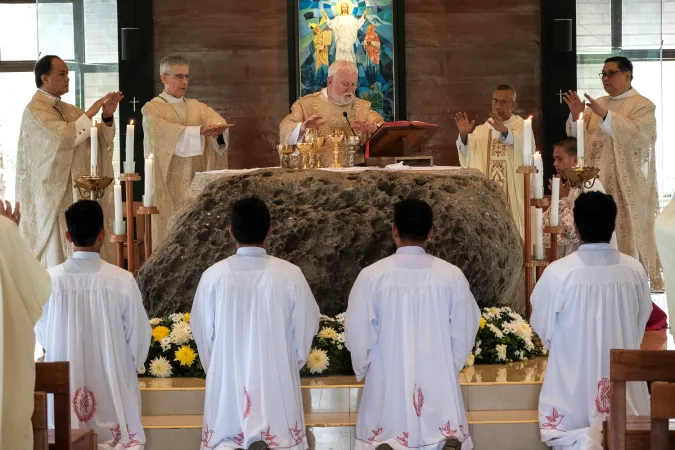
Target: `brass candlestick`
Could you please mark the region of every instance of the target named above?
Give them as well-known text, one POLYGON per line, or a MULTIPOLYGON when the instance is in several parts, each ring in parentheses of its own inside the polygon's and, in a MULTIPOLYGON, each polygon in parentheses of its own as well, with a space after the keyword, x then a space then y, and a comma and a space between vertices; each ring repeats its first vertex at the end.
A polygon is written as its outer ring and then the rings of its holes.
POLYGON ((298 143, 296 146, 301 154, 302 159, 301 163, 301 167, 304 171, 311 168, 310 163, 310 155, 312 151, 314 144, 310 143, 298 143))
POLYGON ((584 188, 588 189, 592 188, 598 176, 600 169, 593 167, 575 167, 573 168, 563 169, 562 174, 570 185, 570 188, 580 189, 584 188))
POLYGON ((95 201, 100 199, 104 196, 105 190, 112 182, 114 178, 108 177, 102 177, 95 174, 95 170, 91 173, 95 175, 76 177, 75 184, 81 197, 93 200, 95 201))
POLYGON ((277 147, 279 153, 280 159, 280 164, 281 168, 290 168, 290 156, 295 150, 294 145, 279 144, 277 147))
POLYGON ((347 167, 355 167, 355 157, 356 153, 360 146, 360 138, 357 136, 348 136, 346 141, 347 145, 347 152, 348 156, 347 167))
POLYGON ((341 145, 345 138, 343 130, 333 130, 333 132, 327 136, 333 148, 333 161, 332 168, 343 168, 340 159, 340 149, 341 145))

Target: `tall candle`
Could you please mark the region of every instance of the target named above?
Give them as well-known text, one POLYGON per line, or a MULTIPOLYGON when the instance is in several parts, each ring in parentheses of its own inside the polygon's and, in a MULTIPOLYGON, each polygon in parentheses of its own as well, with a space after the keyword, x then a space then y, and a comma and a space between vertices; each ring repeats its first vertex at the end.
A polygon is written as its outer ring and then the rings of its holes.
POLYGON ((122 198, 122 190, 120 182, 116 181, 114 185, 114 215, 116 223, 121 223, 123 219, 122 198))
POLYGON ((551 184, 552 191, 550 212, 549 217, 551 226, 559 226, 559 206, 560 184, 560 178, 555 176, 552 180, 552 186, 551 184))
POLYGON ((584 132, 585 134, 584 125, 584 118, 582 112, 576 122, 577 136, 577 157, 579 161, 579 166, 583 168, 583 161, 585 154, 584 143, 585 145, 584 138, 584 132))
POLYGON ((534 165, 537 170, 534 177, 535 199, 542 199, 544 190, 543 187, 544 180, 543 175, 543 164, 541 154, 537 152, 534 156, 534 165))
POLYGON ((535 213, 535 260, 544 260, 543 237, 543 210, 540 208, 536 208, 535 213))
POLYGON ((97 174, 98 158, 98 132, 95 119, 93 123, 90 134, 91 140, 91 167, 92 171, 91 175, 93 176, 97 174))
POLYGON ((119 173, 120 171, 119 167, 120 161, 120 152, 119 148, 116 144, 113 150, 112 160, 113 166, 113 172, 115 173, 119 173))
POLYGON ((144 171, 144 206, 147 207, 153 206, 153 201, 152 197, 153 191, 153 156, 152 154, 145 160, 144 171))
POLYGON ((126 141, 126 162, 133 167, 134 157, 134 140, 135 126, 132 119, 127 126, 126 141))
POLYGON ((533 149, 532 142, 533 138, 532 123, 532 116, 528 117, 530 118, 524 120, 523 145, 523 166, 531 166, 533 163, 533 149))

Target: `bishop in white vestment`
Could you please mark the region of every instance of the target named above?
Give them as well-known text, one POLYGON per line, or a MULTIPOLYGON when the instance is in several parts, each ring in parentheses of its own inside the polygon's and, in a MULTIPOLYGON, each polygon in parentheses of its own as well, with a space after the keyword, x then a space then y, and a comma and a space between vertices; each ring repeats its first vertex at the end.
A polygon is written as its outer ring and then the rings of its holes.
POLYGON ((335 61, 347 61, 353 64, 357 64, 354 48, 358 36, 358 32, 365 22, 368 10, 364 11, 363 15, 358 19, 351 14, 350 7, 350 3, 344 2, 339 2, 338 6, 341 13, 332 19, 329 19, 324 9, 320 10, 329 28, 333 31, 335 44, 335 61))
MULTIPOLYGON (((610 349, 639 349, 652 308, 648 279, 644 269, 637 260, 620 252, 609 244, 614 227, 617 206, 609 195, 595 192, 581 194, 575 204, 574 213, 582 244, 578 251, 549 265, 536 285, 532 297, 531 325, 550 352, 546 374, 539 401, 539 422, 542 441, 557 450, 601 450, 601 436, 602 422, 610 412, 610 349)), ((628 383, 627 388, 627 415, 643 415, 649 413, 649 396, 646 383, 628 383)))
POLYGON ((229 144, 229 132, 226 121, 214 110, 202 102, 185 97, 190 78, 188 61, 179 56, 168 56, 162 59, 160 66, 160 74, 165 90, 143 106, 144 153, 146 158, 153 156, 154 162, 153 177, 154 197, 152 202, 160 211, 158 215, 153 215, 153 246, 159 245, 165 236, 170 219, 180 205, 184 195, 191 183, 195 173, 211 170, 227 168, 227 151, 229 144))
POLYGON ((255 197, 237 201, 233 208, 231 233, 238 245, 237 254, 215 264, 203 274, 196 293, 191 313, 191 324, 201 363, 207 375, 201 449, 246 449, 254 443, 261 441, 270 448, 275 447, 296 450, 307 450, 307 443, 299 371, 305 363, 319 325, 319 310, 301 270, 288 262, 267 255, 263 245, 269 232, 269 213, 264 203, 255 197))
POLYGON ((102 211, 96 202, 86 200, 75 203, 66 213, 70 235, 75 247, 73 257, 61 265, 48 269, 52 282, 52 294, 35 329, 38 340, 46 352, 45 362, 70 361, 70 392, 72 397, 71 428, 86 428, 95 430, 101 448, 142 450, 145 443, 145 436, 141 421, 141 402, 137 371, 143 368, 150 344, 151 329, 137 284, 131 273, 101 260, 98 251, 104 240, 102 211))
POLYGON ((577 137, 577 119, 583 111, 585 151, 585 165, 599 168, 602 184, 617 202, 618 212, 616 228, 618 247, 621 252, 640 259, 649 274, 652 291, 662 290, 661 268, 654 237, 654 222, 658 209, 658 199, 655 156, 656 128, 655 105, 632 88, 633 65, 626 57, 613 57, 607 59, 601 74, 604 88, 609 95, 594 100, 586 94, 588 105, 574 92, 565 93, 565 101, 569 105, 571 113, 567 123, 567 134, 577 137))
POLYGON ((51 293, 51 283, 47 272, 32 253, 30 248, 21 236, 15 222, 4 214, 4 207, 0 204, 0 334, 2 341, 0 348, 0 449, 33 450, 33 431, 31 421, 34 406, 35 368, 33 357, 35 342, 33 327, 42 314, 42 308, 51 293))
MULTIPOLYGON (((489 179, 496 182, 504 191, 509 209, 522 238, 524 237, 524 182, 522 174, 517 173, 518 167, 522 165, 523 157, 523 138, 524 120, 513 112, 516 106, 516 92, 513 87, 506 85, 499 85, 493 94, 491 119, 473 129, 476 121, 469 121, 465 113, 456 114, 455 120, 460 133, 456 143, 459 153, 459 160, 462 167, 474 168, 480 170, 489 179)), ((534 138, 532 138, 532 148, 535 148, 534 138)))
POLYGON ((462 442, 462 449, 473 449, 458 377, 473 347, 480 320, 480 312, 464 275, 460 269, 425 252, 423 247, 431 232, 431 208, 420 200, 406 200, 396 205, 394 236, 398 248, 397 253, 362 270, 350 293, 345 325, 345 337, 357 379, 365 381, 356 430, 356 450, 373 450, 381 444, 387 444, 395 450, 411 448, 441 449, 449 438, 462 442))
MULTIPOLYGON (((80 196, 73 183, 77 177, 90 174, 91 160, 90 152, 92 120, 101 109, 103 123, 97 124, 99 174, 113 176, 112 160, 113 142, 115 131, 113 116, 119 102, 123 97, 120 92, 111 93, 100 99, 86 112, 61 100, 61 96, 69 91, 68 67, 60 58, 49 54, 37 62, 35 68, 38 89, 23 113, 17 153, 17 171, 16 198, 22 208, 21 232, 36 257, 48 268, 62 263, 70 253, 70 248, 64 237, 66 229, 63 213, 80 196)), ((108 190, 102 201, 112 217, 112 190, 108 190)), ((105 256, 114 256, 114 248, 109 244, 110 249, 105 256)))

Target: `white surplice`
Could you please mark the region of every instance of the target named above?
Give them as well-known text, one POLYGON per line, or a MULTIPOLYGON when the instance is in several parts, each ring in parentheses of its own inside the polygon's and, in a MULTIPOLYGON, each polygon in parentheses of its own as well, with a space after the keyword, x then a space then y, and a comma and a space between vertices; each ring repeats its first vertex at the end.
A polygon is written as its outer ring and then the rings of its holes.
POLYGON ((238 249, 235 255, 217 263, 203 273, 196 293, 191 314, 191 326, 201 362, 207 375, 201 449, 247 448, 254 442, 264 440, 269 447, 300 450, 307 450, 307 445, 299 372, 306 360, 319 325, 319 308, 300 269, 288 262, 268 255, 262 247, 244 247, 238 249))
POLYGON ((356 433, 356 450, 370 450, 385 442, 396 450, 408 448, 442 449, 447 437, 455 437, 463 442, 462 449, 473 449, 458 377, 472 349, 480 320, 480 312, 464 275, 459 268, 428 254, 420 247, 401 247, 395 254, 362 270, 351 290, 346 318, 345 337, 357 379, 366 379, 359 411, 356 433))
MULTIPOLYGON (((672 199, 657 218, 655 225, 655 236, 658 248, 659 255, 663 265, 663 273, 667 296, 669 317, 671 321, 675 320, 675 203, 672 199)), ((671 326, 670 330, 671 334, 675 335, 675 329, 671 326)))
MULTIPOLYGON (((578 251, 547 266, 532 295, 532 326, 550 352, 546 374, 539 401, 539 421, 542 441, 558 450, 600 450, 602 422, 609 412, 610 349, 639 349, 652 308, 648 279, 645 270, 637 260, 618 251, 608 244, 582 244, 578 251)), ((628 383, 627 390, 628 395, 627 410, 629 415, 649 414, 649 395, 645 383, 628 383)))
POLYGON ((137 284, 131 273, 103 261, 97 253, 75 252, 72 258, 60 265, 48 270, 52 279, 52 294, 36 327, 38 340, 46 350, 45 362, 70 361, 70 387, 73 407, 71 411, 72 428, 86 428, 95 430, 100 444, 108 448, 142 450, 146 441, 141 422, 141 403, 137 371, 143 367, 150 345, 151 329, 137 284))

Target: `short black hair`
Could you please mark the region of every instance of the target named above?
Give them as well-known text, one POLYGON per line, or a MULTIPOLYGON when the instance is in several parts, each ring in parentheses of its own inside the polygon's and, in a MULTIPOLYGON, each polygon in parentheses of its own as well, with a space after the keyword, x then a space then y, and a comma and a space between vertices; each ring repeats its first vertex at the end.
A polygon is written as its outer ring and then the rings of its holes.
POLYGON ((54 58, 59 58, 58 56, 52 55, 46 55, 38 60, 35 64, 34 69, 35 81, 37 88, 41 88, 43 85, 41 77, 43 75, 48 75, 51 73, 53 66, 52 62, 54 58))
POLYGON ((417 242, 424 242, 427 238, 432 228, 433 220, 433 213, 431 208, 425 201, 417 199, 408 199, 398 202, 394 207, 394 224, 401 238, 417 242))
POLYGON ((613 62, 617 64, 618 69, 623 72, 631 72, 631 81, 633 78, 633 65, 631 61, 627 58, 622 56, 616 56, 605 59, 605 64, 613 62))
POLYGON ((237 243, 247 245, 261 245, 265 240, 269 232, 271 221, 270 213, 265 203, 260 198, 254 197, 246 197, 235 202, 232 208, 231 229, 237 243))
POLYGON ((582 193, 575 201, 573 212, 576 226, 582 241, 586 243, 609 243, 615 230, 617 211, 617 206, 612 196, 601 192, 594 191, 582 193))
POLYGON ((558 141, 555 145, 555 147, 559 147, 564 149, 569 156, 577 156, 577 139, 573 137, 568 137, 558 141))
POLYGON ((104 219, 102 207, 97 202, 90 200, 79 200, 69 207, 65 214, 67 229, 74 244, 78 247, 90 247, 94 245, 101 231, 104 227, 104 219))

